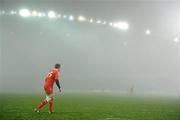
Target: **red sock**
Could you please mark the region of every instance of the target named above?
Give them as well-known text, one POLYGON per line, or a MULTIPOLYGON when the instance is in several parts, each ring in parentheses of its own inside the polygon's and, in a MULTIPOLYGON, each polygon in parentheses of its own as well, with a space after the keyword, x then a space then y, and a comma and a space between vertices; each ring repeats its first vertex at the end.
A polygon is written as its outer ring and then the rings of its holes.
POLYGON ((49 111, 52 112, 53 112, 53 97, 49 102, 49 111))
POLYGON ((40 110, 47 102, 46 99, 44 100, 37 106, 36 110, 40 110))

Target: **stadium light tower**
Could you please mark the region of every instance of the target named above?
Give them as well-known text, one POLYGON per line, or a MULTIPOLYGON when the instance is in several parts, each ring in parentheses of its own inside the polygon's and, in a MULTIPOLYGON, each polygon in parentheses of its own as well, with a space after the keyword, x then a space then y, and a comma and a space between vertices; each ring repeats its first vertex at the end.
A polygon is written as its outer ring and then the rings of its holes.
POLYGON ((151 33, 151 32, 148 28, 145 32, 146 35, 150 35, 151 33))
POLYGON ((16 14, 16 11, 11 10, 10 14, 12 15, 16 14))
POLYGON ((44 15, 42 13, 38 13, 38 16, 41 17, 44 15))
POLYGON ((109 26, 113 26, 113 23, 111 22, 110 21, 109 26))
POLYGON ((31 14, 29 10, 27 9, 23 9, 19 10, 19 15, 23 17, 29 17, 31 14))
POLYGON ((90 22, 90 23, 94 23, 92 22, 94 21, 91 17, 90 22))
POLYGON ((56 18, 56 15, 54 11, 49 11, 48 13, 48 17, 51 19, 56 18))
POLYGON ((67 15, 63 15, 63 18, 67 18, 67 15))
POLYGON ((86 21, 86 18, 82 16, 79 16, 78 19, 80 21, 86 21))
POLYGON ((96 20, 98 21, 95 23, 99 24, 103 21, 99 20, 96 20))
POLYGON ((69 20, 72 21, 74 20, 74 16, 70 15, 72 16, 69 16, 69 20))
POLYGON ((37 16, 37 11, 32 11, 32 16, 37 16))
POLYGON ((179 41, 178 37, 175 37, 174 40, 175 43, 178 43, 179 41))
POLYGON ((114 24, 113 22, 113 27, 123 30, 127 30, 129 28, 129 24, 126 22, 115 22, 114 24))

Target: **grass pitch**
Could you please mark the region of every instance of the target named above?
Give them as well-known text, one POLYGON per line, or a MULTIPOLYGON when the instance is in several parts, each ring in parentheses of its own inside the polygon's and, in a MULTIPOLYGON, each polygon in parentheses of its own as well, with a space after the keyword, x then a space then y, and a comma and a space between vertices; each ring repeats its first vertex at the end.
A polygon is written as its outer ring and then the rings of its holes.
POLYGON ((55 113, 51 114, 48 113, 48 104, 38 113, 33 112, 34 109, 44 97, 43 95, 36 95, 38 94, 30 95, 20 95, 0 94, 0 119, 3 120, 180 120, 180 98, 165 98, 158 97, 154 98, 146 97, 121 96, 109 95, 105 95, 95 94, 97 95, 89 94, 88 95, 82 94, 69 94, 55 95, 54 108, 55 113))

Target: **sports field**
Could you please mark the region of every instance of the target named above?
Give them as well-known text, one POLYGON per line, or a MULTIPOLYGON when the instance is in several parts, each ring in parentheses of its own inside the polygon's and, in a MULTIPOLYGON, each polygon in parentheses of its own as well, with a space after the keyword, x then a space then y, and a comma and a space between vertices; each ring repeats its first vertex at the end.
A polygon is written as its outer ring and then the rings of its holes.
POLYGON ((1 94, 0 99, 0 119, 3 120, 180 120, 180 98, 153 97, 155 98, 148 97, 144 97, 122 96, 113 95, 87 94, 71 94, 67 94, 57 95, 55 97, 55 106, 53 114, 49 114, 48 111, 47 105, 38 113, 34 113, 33 110, 36 106, 42 100, 44 96, 35 94, 33 95, 19 95, 1 94))

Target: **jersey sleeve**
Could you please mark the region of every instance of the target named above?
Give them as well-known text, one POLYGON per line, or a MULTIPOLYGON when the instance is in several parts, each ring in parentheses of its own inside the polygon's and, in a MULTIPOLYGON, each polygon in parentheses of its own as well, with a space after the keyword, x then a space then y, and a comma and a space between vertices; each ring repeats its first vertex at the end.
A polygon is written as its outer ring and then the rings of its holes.
POLYGON ((55 73, 54 79, 57 80, 59 79, 59 75, 57 70, 55 73))

